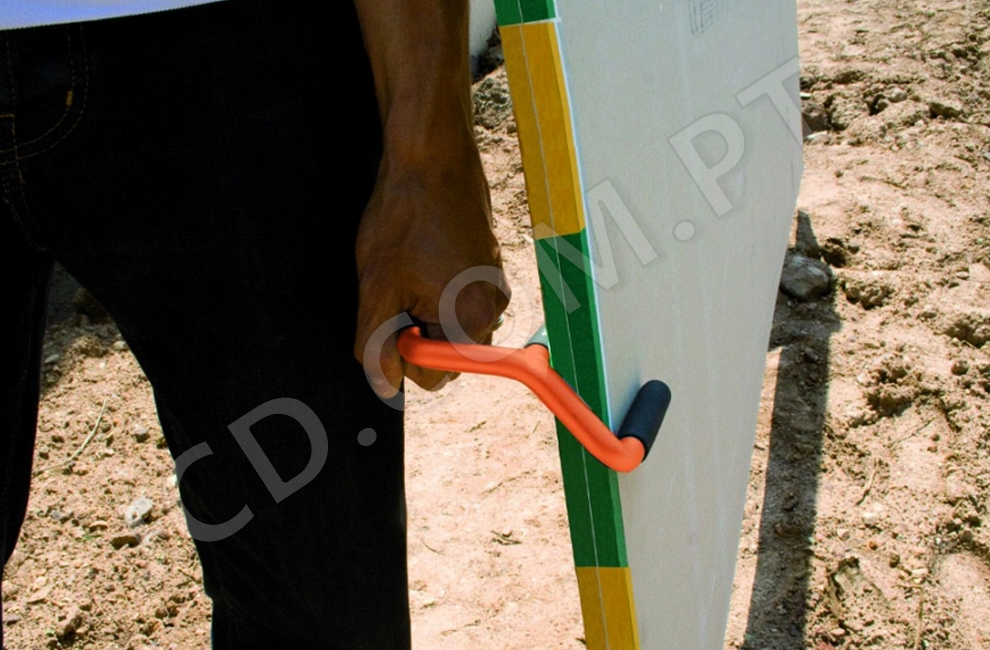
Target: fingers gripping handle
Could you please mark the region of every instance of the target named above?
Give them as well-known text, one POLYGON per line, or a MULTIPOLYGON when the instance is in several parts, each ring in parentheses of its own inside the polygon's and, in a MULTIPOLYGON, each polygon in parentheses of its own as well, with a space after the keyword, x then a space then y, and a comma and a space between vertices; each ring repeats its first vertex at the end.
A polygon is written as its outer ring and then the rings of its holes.
POLYGON ((670 390, 662 381, 650 381, 641 388, 617 436, 610 431, 558 373, 549 367, 549 355, 544 343, 520 349, 436 341, 423 338, 418 328, 410 327, 400 334, 398 344, 400 354, 408 361, 416 365, 446 371, 479 373, 516 379, 532 390, 586 449, 605 465, 617 471, 629 472, 641 463, 655 440, 670 401, 670 390))

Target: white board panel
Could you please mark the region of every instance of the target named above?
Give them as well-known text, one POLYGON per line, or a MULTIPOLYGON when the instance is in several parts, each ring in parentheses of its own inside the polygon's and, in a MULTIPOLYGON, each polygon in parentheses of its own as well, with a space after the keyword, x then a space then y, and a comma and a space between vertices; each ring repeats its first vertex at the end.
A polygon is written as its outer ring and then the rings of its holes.
MULTIPOLYGON (((597 288, 610 412, 621 419, 641 382, 657 377, 672 386, 673 402, 654 449, 643 467, 619 480, 642 648, 721 649, 727 615, 773 304, 802 169, 798 101, 796 14, 794 0, 678 0, 666 3, 628 0, 609 3, 569 2, 559 3, 561 47, 571 100, 581 176, 586 195, 613 197, 600 222, 588 216, 591 241, 601 243, 605 232, 615 264, 616 284, 597 288), (645 239, 657 258, 643 263, 625 236, 636 242, 645 239), (616 196, 641 231, 617 225, 616 196)), ((593 215, 597 206, 589 204, 585 214, 593 215)))

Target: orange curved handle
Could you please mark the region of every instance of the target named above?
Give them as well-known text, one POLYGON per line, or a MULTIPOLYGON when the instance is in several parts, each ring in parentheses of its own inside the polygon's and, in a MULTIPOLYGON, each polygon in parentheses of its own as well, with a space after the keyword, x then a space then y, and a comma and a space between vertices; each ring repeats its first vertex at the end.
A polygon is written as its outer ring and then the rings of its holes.
POLYGON ((444 371, 465 372, 505 377, 519 381, 529 388, 591 454, 609 468, 622 472, 629 472, 641 464, 647 451, 642 441, 634 437, 618 438, 597 416, 557 372, 549 366, 549 351, 540 344, 521 349, 430 340, 423 337, 418 327, 409 327, 401 332, 398 341, 399 353, 408 361, 418 366, 444 371))

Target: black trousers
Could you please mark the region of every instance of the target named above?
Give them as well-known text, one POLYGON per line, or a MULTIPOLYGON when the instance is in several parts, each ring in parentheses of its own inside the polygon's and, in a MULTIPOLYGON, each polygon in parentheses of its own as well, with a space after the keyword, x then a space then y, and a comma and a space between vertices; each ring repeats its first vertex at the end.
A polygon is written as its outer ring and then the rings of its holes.
POLYGON ((196 541, 213 607, 214 648, 407 648, 409 644, 403 468, 402 414, 376 399, 352 353, 357 301, 354 244, 357 223, 374 184, 381 148, 380 123, 368 64, 351 4, 334 5, 336 21, 327 25, 299 1, 231 0, 211 5, 107 21, 0 32, 0 248, 5 293, 14 304, 4 320, 7 334, 0 407, 6 416, 0 436, 0 550, 6 562, 17 540, 28 496, 36 420, 46 285, 56 259, 107 307, 152 383, 161 424, 173 456, 181 459, 180 492, 188 516, 211 531, 196 541), (248 432, 259 447, 249 450, 227 426, 254 412, 248 432), (325 462, 312 472, 317 443, 313 428, 323 427, 325 462), (297 409, 258 417, 256 409, 275 400, 297 409), (370 428, 378 435, 373 445, 360 444, 358 433, 370 428), (276 474, 260 472, 259 452, 276 474))

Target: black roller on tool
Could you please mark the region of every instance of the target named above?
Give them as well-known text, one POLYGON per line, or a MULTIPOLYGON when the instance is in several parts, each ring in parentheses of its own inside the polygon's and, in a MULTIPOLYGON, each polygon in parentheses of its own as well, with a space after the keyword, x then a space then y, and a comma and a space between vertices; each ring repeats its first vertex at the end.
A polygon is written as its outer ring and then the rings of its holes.
POLYGON ((657 437, 660 428, 671 401, 671 390, 664 382, 657 380, 651 380, 644 384, 637 394, 617 434, 620 439, 630 437, 638 439, 643 445, 645 450, 644 455, 645 459, 657 437))

